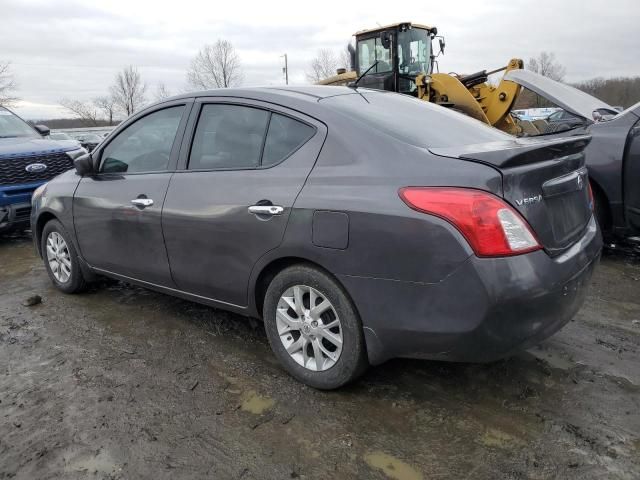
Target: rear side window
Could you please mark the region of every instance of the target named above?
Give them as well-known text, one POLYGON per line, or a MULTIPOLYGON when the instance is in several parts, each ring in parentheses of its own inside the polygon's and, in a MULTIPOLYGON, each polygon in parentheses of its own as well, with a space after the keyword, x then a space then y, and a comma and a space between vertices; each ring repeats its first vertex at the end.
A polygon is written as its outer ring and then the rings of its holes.
POLYGON ((434 105, 428 102, 402 94, 375 92, 363 90, 357 93, 323 98, 321 103, 351 118, 407 143, 420 147, 427 148, 445 147, 508 140, 512 137, 475 119, 441 106, 434 105))
POLYGON ((289 156, 313 136, 315 129, 308 125, 280 114, 272 113, 270 121, 263 154, 262 162, 262 166, 270 166, 278 163, 289 156))
POLYGON ((260 163, 263 141, 267 129, 270 113, 264 110, 244 106, 220 104, 209 104, 202 107, 192 146, 189 161, 189 169, 239 169, 257 167, 260 163))

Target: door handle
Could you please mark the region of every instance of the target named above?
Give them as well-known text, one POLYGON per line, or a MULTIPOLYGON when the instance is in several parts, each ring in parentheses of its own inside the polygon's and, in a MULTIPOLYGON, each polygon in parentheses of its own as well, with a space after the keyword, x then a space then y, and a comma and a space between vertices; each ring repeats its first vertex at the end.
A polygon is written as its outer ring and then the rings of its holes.
POLYGON ((154 200, 147 198, 137 198, 132 200, 131 199, 131 204, 135 205, 136 207, 145 208, 154 204, 154 200))
POLYGON ((253 214, 271 216, 276 215, 280 215, 284 212, 284 208, 282 206, 270 205, 254 205, 248 207, 248 211, 253 214))

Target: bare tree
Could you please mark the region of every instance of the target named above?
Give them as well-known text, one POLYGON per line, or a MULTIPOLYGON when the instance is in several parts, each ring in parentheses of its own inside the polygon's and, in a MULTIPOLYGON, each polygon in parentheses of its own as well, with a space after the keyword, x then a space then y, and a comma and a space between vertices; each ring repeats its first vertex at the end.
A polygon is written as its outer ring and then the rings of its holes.
POLYGON ((160 82, 157 86, 156 91, 154 95, 156 101, 161 101, 167 98, 172 96, 172 93, 167 89, 166 85, 162 82, 160 82))
POLYGON ((85 126, 98 126, 98 111, 93 104, 82 102, 77 100, 73 100, 66 98, 62 98, 59 102, 63 107, 73 113, 76 117, 80 119, 85 126))
POLYGON ((0 61, 0 106, 11 106, 20 99, 12 94, 17 86, 12 72, 11 71, 9 62, 4 62, 0 61))
POLYGON ((114 98, 116 107, 127 116, 131 115, 142 107, 145 102, 145 95, 147 87, 142 81, 141 76, 136 67, 130 65, 117 74, 115 83, 111 88, 111 96, 114 98))
POLYGON ((600 99, 613 106, 620 106, 627 108, 631 106, 640 100, 640 76, 634 77, 617 77, 605 79, 603 78, 595 78, 583 81, 573 85, 575 87, 583 91, 600 99))
POLYGON ((229 41, 218 39, 215 44, 209 45, 205 45, 198 53, 192 61, 187 73, 187 79, 190 86, 194 88, 204 89, 215 88, 226 88, 240 85, 242 82, 242 73, 240 60, 232 44, 229 41))
POLYGON ((307 79, 312 83, 316 83, 331 76, 336 75, 337 68, 344 66, 347 66, 341 64, 345 63, 346 59, 342 54, 336 55, 336 53, 330 49, 319 49, 317 55, 310 63, 310 71, 306 72, 307 79))
POLYGON ((109 123, 109 127, 113 125, 113 120, 117 109, 116 105, 116 101, 113 95, 107 95, 105 96, 98 97, 93 100, 93 104, 100 110, 101 110, 106 117, 109 123))
MULTIPOLYGON (((566 68, 556 61, 554 53, 543 51, 537 57, 533 57, 528 60, 526 69, 557 81, 562 81, 566 72, 566 68)), ((550 101, 543 97, 528 89, 523 88, 516 103, 515 108, 549 107, 554 106, 550 101)))
POLYGON ((536 57, 530 58, 527 63, 527 69, 539 74, 557 81, 563 81, 566 71, 565 67, 555 60, 555 53, 543 51, 536 57))

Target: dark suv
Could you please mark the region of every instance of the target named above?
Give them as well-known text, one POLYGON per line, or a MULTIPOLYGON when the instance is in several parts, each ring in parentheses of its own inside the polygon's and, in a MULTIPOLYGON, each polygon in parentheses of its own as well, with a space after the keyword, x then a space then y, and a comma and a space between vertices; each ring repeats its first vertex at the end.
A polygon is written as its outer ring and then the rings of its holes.
POLYGON ((22 227, 28 227, 31 207, 31 193, 38 187, 55 176, 73 167, 73 160, 86 152, 73 141, 56 141, 43 138, 49 134, 49 129, 40 125, 32 127, 8 109, 0 106, 0 233, 22 227))

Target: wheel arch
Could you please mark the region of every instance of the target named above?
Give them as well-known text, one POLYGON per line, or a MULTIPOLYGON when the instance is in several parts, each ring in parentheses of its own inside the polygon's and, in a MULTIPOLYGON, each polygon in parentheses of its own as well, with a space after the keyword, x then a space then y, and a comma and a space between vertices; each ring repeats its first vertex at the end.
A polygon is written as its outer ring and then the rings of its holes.
POLYGON ((318 262, 301 256, 289 255, 271 259, 262 266, 256 276, 251 293, 252 307, 261 319, 263 314, 262 310, 267 288, 275 276, 284 269, 294 265, 306 265, 311 266, 320 270, 331 277, 344 291, 347 295, 358 315, 359 313, 356 305, 344 284, 327 268, 318 262))
POLYGON ((42 259, 41 239, 44 228, 47 223, 52 220, 59 220, 57 216, 52 212, 47 210, 40 213, 36 221, 35 230, 32 234, 34 238, 34 242, 37 249, 38 254, 42 259))

